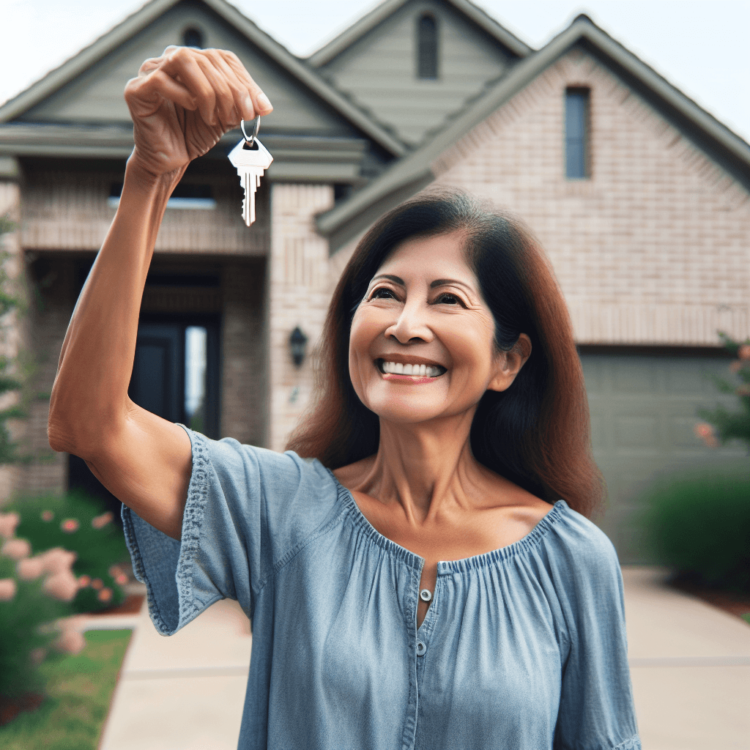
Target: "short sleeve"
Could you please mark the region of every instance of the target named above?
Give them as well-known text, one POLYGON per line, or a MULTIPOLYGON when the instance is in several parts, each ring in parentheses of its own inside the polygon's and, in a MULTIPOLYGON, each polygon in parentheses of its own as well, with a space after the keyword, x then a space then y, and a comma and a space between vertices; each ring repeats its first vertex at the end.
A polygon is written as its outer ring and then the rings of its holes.
POLYGON ((129 508, 123 507, 124 530, 136 577, 146 585, 149 611, 156 629, 163 635, 172 635, 216 601, 223 598, 235 599, 252 620, 256 598, 279 564, 329 515, 336 493, 334 479, 320 463, 303 460, 291 451, 283 454, 242 444, 229 437, 216 442, 181 425, 191 439, 192 468, 180 542, 152 527, 129 508))
POLYGON ((563 666, 560 704, 554 744, 554 750, 640 750, 628 661, 622 576, 615 549, 604 533, 582 516, 571 510, 569 523, 559 530, 564 539, 561 546, 565 551, 556 570, 557 583, 569 638, 569 650, 563 666))

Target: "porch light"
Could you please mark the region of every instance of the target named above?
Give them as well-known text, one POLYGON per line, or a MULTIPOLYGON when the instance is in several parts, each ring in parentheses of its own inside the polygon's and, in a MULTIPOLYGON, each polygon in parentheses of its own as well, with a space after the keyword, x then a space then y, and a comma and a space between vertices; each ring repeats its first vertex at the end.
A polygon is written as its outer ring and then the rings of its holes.
POLYGON ((301 329, 297 325, 290 335, 289 340, 289 345, 292 359, 296 367, 301 367, 305 357, 308 338, 301 329))

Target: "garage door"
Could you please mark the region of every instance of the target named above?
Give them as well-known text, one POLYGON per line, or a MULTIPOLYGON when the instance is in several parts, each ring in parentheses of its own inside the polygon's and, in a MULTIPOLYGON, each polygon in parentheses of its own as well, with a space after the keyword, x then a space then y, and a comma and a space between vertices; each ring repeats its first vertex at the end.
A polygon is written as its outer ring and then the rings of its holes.
POLYGON ((607 481, 609 498, 605 516, 597 521, 613 541, 622 563, 646 563, 652 561, 643 540, 641 495, 658 476, 701 466, 734 468, 740 465, 748 466, 747 450, 737 441, 715 450, 707 447, 693 433, 699 407, 713 408, 720 403, 733 410, 738 407, 738 398, 720 393, 707 375, 712 372, 733 382, 737 378, 727 371, 731 359, 714 355, 641 353, 590 351, 583 349, 581 355, 591 411, 594 456, 607 481))

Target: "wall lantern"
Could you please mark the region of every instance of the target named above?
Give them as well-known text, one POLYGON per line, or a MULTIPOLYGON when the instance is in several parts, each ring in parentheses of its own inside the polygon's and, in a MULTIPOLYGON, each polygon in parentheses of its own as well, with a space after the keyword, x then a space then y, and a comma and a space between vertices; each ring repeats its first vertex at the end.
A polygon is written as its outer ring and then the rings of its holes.
POLYGON ((297 325, 290 335, 289 340, 290 354, 291 352, 292 359, 296 367, 301 367, 305 357, 308 338, 301 329, 297 325))

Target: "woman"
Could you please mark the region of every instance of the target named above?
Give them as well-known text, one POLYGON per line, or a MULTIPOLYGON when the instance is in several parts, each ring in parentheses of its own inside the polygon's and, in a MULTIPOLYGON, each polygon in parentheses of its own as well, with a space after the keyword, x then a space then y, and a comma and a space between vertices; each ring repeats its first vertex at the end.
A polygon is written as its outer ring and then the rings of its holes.
POLYGON ((85 285, 64 340, 51 406, 49 432, 51 447, 77 454, 124 504, 125 529, 136 572, 148 587, 151 617, 161 633, 172 634, 219 598, 236 597, 253 622, 253 648, 240 748, 447 749, 639 748, 626 656, 621 577, 612 545, 585 517, 599 502, 604 488, 590 453, 586 395, 565 305, 542 253, 519 227, 458 195, 432 195, 407 203, 379 221, 359 245, 334 295, 324 335, 325 363, 321 397, 283 455, 225 440, 215 441, 149 414, 127 398, 135 348, 139 306, 157 231, 169 194, 191 159, 204 153, 229 129, 272 108, 232 53, 169 48, 163 57, 148 61, 125 91, 136 135, 117 215, 85 285))

